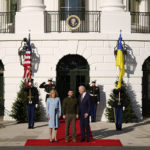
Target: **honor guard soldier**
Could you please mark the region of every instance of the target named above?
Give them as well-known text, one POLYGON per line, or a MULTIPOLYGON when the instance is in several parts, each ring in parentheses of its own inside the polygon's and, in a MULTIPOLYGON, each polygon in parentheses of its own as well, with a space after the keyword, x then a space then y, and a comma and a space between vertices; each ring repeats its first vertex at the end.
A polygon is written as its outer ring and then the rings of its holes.
POLYGON ((29 85, 27 87, 26 86, 24 90, 27 94, 27 107, 28 123, 28 129, 33 129, 34 127, 34 118, 35 106, 37 109, 39 100, 39 94, 37 88, 33 86, 33 78, 30 82, 29 80, 29 85))
POLYGON ((40 88, 44 88, 45 92, 47 93, 46 96, 45 101, 47 101, 47 99, 49 96, 49 94, 51 90, 57 88, 54 86, 56 85, 52 83, 54 82, 50 79, 50 81, 49 79, 47 85, 44 81, 39 87, 40 88))
POLYGON ((123 96, 124 98, 123 91, 120 89, 115 89, 114 88, 113 93, 115 97, 115 99, 113 103, 114 111, 114 116, 116 128, 117 131, 122 130, 122 125, 123 113, 123 109, 125 105, 124 106, 124 101, 123 96))
POLYGON ((91 122, 95 122, 96 120, 96 114, 97 104, 99 104, 100 100, 99 86, 98 88, 96 85, 96 81, 92 81, 92 85, 91 85, 89 90, 92 102, 90 103, 92 104, 91 109, 91 122))

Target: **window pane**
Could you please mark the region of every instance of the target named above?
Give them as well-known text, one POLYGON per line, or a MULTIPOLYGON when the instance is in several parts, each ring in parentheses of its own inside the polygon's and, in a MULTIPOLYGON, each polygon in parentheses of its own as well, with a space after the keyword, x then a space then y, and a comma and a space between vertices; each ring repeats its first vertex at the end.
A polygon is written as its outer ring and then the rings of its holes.
POLYGON ((11 5, 10 11, 12 11, 16 12, 17 10, 17 0, 11 0, 10 3, 11 1, 10 7, 11 5))
POLYGON ((60 8, 65 6, 65 0, 60 0, 60 4, 59 2, 60 5, 60 8))
POLYGON ((72 7, 76 7, 76 0, 69 0, 69 6, 72 7))
POLYGON ((85 7, 85 0, 60 0, 60 11, 69 11, 71 12, 66 14, 65 12, 64 16, 63 14, 64 18, 61 17, 61 20, 65 20, 69 15, 76 15, 82 19, 83 21, 84 17, 85 13, 84 15, 85 7))

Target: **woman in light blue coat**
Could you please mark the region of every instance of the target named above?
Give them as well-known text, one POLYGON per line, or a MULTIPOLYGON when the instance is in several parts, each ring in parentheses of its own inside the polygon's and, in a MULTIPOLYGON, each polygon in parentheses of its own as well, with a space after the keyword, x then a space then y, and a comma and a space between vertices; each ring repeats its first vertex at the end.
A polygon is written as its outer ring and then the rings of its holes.
POLYGON ((50 141, 52 144, 52 129, 55 129, 54 138, 57 143, 57 131, 60 125, 59 119, 61 116, 61 107, 60 98, 59 98, 56 90, 51 90, 50 92, 50 96, 51 97, 47 98, 46 107, 46 114, 48 121, 50 136, 50 141))

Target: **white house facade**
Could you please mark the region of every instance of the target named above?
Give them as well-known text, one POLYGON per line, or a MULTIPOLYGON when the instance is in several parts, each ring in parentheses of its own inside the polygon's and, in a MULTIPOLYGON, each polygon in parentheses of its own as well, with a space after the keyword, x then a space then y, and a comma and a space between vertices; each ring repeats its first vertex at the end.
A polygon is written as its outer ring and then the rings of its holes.
MULTIPOLYGON (((97 121, 106 121, 105 110, 110 93, 115 86, 115 82, 118 78, 118 70, 115 65, 115 57, 114 52, 121 29, 123 39, 127 47, 127 51, 125 67, 126 71, 124 78, 131 96, 133 107, 140 121, 144 117, 150 116, 150 40, 150 0, 17 0, 0 0, 0 85, 0 97, 3 104, 4 102, 4 120, 8 120, 12 119, 9 115, 11 111, 13 102, 15 101, 24 72, 24 68, 20 64, 18 53, 19 48, 24 37, 28 37, 29 31, 31 35, 31 41, 35 55, 33 59, 33 77, 37 87, 43 82, 51 78, 53 79, 61 95, 66 89, 71 87, 77 92, 78 85, 90 83, 92 80, 96 80, 96 84, 100 87, 100 103, 97 109, 97 121), (81 24, 76 28, 71 28, 68 19, 72 15, 77 16, 76 20, 81 24)), ((40 96, 45 107, 45 93, 43 89, 39 89, 40 96)))

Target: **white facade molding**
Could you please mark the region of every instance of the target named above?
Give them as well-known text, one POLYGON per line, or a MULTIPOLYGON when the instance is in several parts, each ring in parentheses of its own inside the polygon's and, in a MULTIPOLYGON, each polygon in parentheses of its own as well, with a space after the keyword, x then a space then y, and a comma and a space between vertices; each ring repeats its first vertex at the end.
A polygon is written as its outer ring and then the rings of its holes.
POLYGON ((123 4, 123 0, 102 0, 104 1, 100 1, 102 2, 102 6, 100 7, 102 7, 102 11, 124 11, 124 7, 125 7, 123 4))
POLYGON ((101 33, 119 33, 120 31, 120 30, 124 32, 125 33, 131 33, 131 17, 129 12, 118 12, 120 13, 113 11, 115 12, 105 12, 105 11, 101 13, 101 33))
MULTIPOLYGON (((114 83, 117 77, 116 72, 114 50, 119 34, 104 34, 102 39, 93 40, 95 34, 93 34, 93 39, 91 39, 91 34, 83 35, 86 37, 85 40, 79 40, 79 36, 83 34, 78 35, 78 40, 69 39, 64 40, 59 33, 57 40, 53 38, 54 34, 47 36, 43 39, 44 35, 40 34, 36 35, 32 33, 31 43, 34 43, 38 50, 40 57, 39 70, 34 75, 35 82, 37 82, 38 86, 44 81, 51 77, 56 81, 56 77, 57 75, 56 70, 56 66, 61 58, 62 58, 66 55, 71 54, 76 54, 81 55, 86 58, 90 66, 90 80, 95 79, 102 88, 100 88, 102 94, 101 97, 107 104, 107 102, 110 96, 111 91, 114 87, 114 83)), ((16 97, 17 92, 19 91, 19 87, 23 73, 23 68, 19 62, 19 58, 17 55, 17 51, 21 41, 23 37, 28 36, 24 34, 18 36, 16 35, 14 36, 21 39, 16 43, 15 38, 13 42, 8 40, 6 42, 1 39, 0 44, 0 49, 4 48, 5 54, 2 59, 5 67, 4 78, 5 76, 5 90, 7 91, 5 94, 5 108, 7 109, 7 113, 5 115, 4 119, 7 120, 11 119, 8 114, 11 111, 12 105, 16 97)), ((141 93, 142 89, 141 83, 142 73, 142 65, 144 61, 150 54, 149 50, 150 44, 150 39, 146 41, 140 41, 140 37, 134 35, 134 39, 136 36, 139 41, 135 42, 134 40, 131 34, 127 35, 132 37, 131 39, 124 42, 129 45, 133 51, 134 56, 136 57, 137 65, 134 73, 129 76, 125 75, 124 80, 130 84, 137 97, 136 97, 135 101, 137 101, 141 107, 142 95, 141 93), (137 49, 141 52, 136 53, 137 49)), ((99 110, 105 110, 105 106, 100 104, 101 108, 98 109, 97 114, 97 120, 102 121, 106 121, 105 114, 99 110)), ((41 96, 44 107, 45 105, 45 94, 44 90, 39 89, 41 96)), ((141 110, 137 112, 139 119, 141 119, 141 110)), ((65 37, 70 36, 70 38, 72 34, 66 34, 65 37)), ((123 34, 123 39, 128 37, 123 34)))

